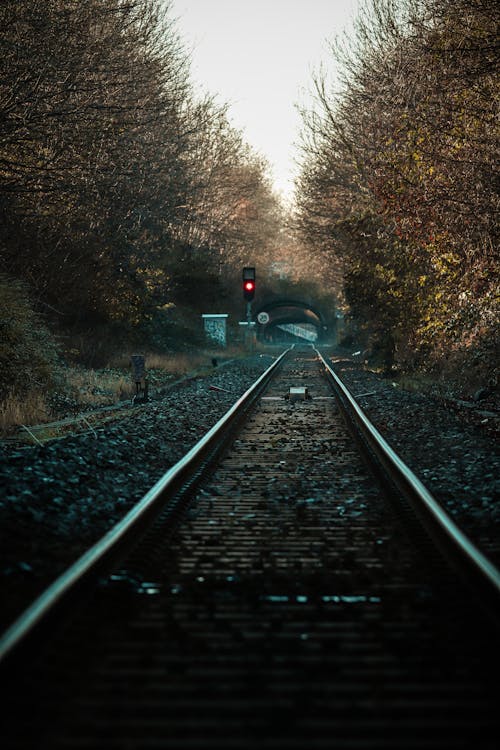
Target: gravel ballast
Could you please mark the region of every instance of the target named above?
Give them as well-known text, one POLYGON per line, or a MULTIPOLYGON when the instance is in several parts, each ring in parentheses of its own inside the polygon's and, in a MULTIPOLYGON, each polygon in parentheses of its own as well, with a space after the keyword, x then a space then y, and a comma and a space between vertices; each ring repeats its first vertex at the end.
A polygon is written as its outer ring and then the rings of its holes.
MULTIPOLYGON (((50 442, 42 446, 3 445, 0 455, 0 474, 4 490, 0 504, 0 577, 3 591, 0 624, 2 630, 60 573, 118 521, 172 465, 184 455, 273 361, 274 356, 261 354, 228 363, 205 376, 179 383, 158 400, 153 399, 131 415, 107 424, 93 432, 50 442)), ((487 431, 479 418, 471 425, 469 412, 466 419, 433 398, 404 390, 350 360, 334 358, 336 370, 354 394, 371 393, 360 398, 361 406, 390 443, 452 515, 460 526, 496 564, 500 566, 500 511, 495 501, 498 496, 499 459, 491 431, 487 431)))
POLYGON ((384 378, 355 362, 334 356, 331 361, 333 368, 357 400, 366 415, 395 451, 413 471, 471 541, 500 568, 500 457, 496 440, 498 424, 498 412, 493 403, 481 406, 455 401, 443 402, 440 398, 405 390, 389 378, 384 378))

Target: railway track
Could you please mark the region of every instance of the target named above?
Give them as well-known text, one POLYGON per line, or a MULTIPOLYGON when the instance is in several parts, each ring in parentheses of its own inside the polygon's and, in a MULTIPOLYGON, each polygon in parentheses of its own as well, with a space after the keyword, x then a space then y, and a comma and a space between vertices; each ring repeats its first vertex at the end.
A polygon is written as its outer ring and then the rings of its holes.
POLYGON ((356 427, 346 425, 346 415, 356 410, 343 388, 325 366, 311 347, 291 351, 256 385, 250 400, 242 398, 224 423, 217 425, 191 454, 167 474, 117 530, 92 551, 6 634, 0 647, 2 684, 9 693, 3 748, 270 748, 475 748, 496 748, 499 728, 497 679, 500 584, 497 571, 464 540, 406 468, 382 446, 361 413, 354 416, 356 427), (352 439, 355 431, 362 432, 363 456, 352 439))

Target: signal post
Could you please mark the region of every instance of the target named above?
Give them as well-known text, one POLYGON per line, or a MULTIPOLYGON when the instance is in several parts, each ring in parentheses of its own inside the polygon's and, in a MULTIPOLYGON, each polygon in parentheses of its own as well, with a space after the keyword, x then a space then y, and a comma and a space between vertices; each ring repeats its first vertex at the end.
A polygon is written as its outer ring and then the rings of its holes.
POLYGON ((246 347, 253 351, 255 347, 255 335, 254 328, 255 324, 252 320, 252 311, 251 313, 252 300, 254 299, 256 286, 256 276, 255 267, 245 267, 242 274, 243 280, 243 295, 246 302, 246 316, 245 341, 246 347))

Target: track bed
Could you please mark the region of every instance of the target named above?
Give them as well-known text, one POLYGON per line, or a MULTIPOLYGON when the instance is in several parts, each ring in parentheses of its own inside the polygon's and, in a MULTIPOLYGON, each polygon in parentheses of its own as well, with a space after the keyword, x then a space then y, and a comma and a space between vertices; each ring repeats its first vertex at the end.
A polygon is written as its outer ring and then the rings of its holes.
POLYGON ((475 605, 441 559, 406 521, 407 508, 385 495, 361 457, 341 417, 324 371, 310 348, 291 353, 210 476, 196 492, 183 519, 174 527, 160 519, 126 560, 109 575, 47 646, 14 687, 13 709, 26 712, 26 721, 7 726, 8 748, 304 748, 496 748, 498 725, 495 702, 495 634, 475 611, 475 605), (299 396, 290 398, 290 387, 299 388, 299 396))

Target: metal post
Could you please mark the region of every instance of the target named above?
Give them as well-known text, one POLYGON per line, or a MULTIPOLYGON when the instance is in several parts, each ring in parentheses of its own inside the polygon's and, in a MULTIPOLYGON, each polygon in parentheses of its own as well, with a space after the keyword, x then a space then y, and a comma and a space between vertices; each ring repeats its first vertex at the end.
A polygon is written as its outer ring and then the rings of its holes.
POLYGON ((251 325, 252 319, 252 302, 247 300, 246 307, 246 320, 247 324, 245 333, 245 337, 246 349, 251 352, 255 351, 255 335, 254 326, 251 325))

